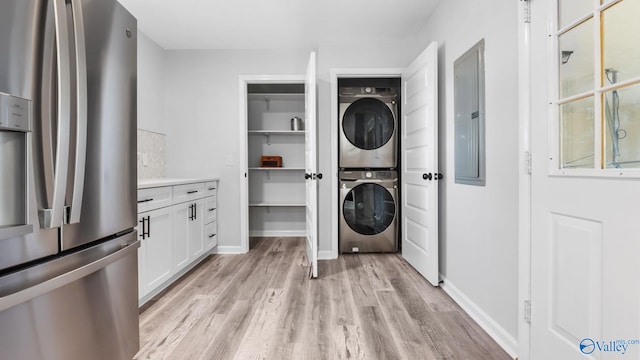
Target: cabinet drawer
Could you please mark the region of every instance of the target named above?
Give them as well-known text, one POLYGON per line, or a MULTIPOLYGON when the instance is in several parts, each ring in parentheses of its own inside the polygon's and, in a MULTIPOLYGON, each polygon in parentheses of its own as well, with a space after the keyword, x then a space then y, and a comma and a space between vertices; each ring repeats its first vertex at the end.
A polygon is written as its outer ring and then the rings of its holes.
POLYGON ((205 239, 204 240, 206 245, 204 246, 208 249, 210 249, 216 246, 218 242, 217 229, 217 222, 213 222, 206 225, 205 226, 204 231, 204 235, 205 239))
POLYGON ((137 195, 138 213, 151 210, 157 209, 168 206, 172 205, 173 201, 172 191, 172 187, 163 187, 143 189, 138 190, 137 195))
POLYGON ((208 196, 212 196, 216 195, 218 184, 218 182, 216 181, 213 181, 205 183, 205 195, 208 196))
POLYGON ((207 224, 211 222, 216 220, 217 212, 217 205, 216 196, 211 196, 213 197, 209 197, 205 198, 204 210, 205 214, 204 223, 207 224))
POLYGON ((174 203, 179 203, 189 201, 200 198, 204 197, 205 195, 204 191, 205 187, 205 183, 193 183, 195 184, 190 184, 174 186, 173 193, 174 191, 174 203))

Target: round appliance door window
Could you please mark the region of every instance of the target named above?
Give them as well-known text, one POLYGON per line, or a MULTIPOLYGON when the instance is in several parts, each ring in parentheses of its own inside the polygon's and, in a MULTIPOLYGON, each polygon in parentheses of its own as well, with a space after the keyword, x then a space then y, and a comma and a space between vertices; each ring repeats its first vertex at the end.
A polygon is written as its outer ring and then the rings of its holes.
POLYGON ((358 148, 366 150, 371 150, 379 148, 386 144, 391 138, 395 129, 393 113, 382 101, 371 98, 364 98, 353 102, 346 110, 342 120, 342 126, 344 134, 351 143, 358 148))
POLYGON ((391 225, 394 219, 396 209, 394 200, 388 190, 377 184, 368 183, 356 186, 346 196, 343 205, 343 215, 346 222, 353 231, 363 235, 373 235, 381 233, 391 225))

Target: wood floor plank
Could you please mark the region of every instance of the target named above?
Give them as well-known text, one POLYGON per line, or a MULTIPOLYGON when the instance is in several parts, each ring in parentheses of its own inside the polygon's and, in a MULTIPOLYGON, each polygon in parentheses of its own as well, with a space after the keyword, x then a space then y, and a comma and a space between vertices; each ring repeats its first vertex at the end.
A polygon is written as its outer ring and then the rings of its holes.
POLYGON ((358 316, 361 323, 367 325, 362 327, 363 336, 367 349, 367 359, 377 359, 384 360, 403 359, 404 357, 400 354, 396 345, 390 335, 390 330, 379 307, 375 306, 358 306, 358 316))
POLYGON ((472 319, 440 289, 429 285, 397 254, 361 254, 341 256, 337 259, 319 262, 320 278, 309 280, 304 238, 252 238, 249 255, 213 255, 188 274, 148 307, 140 316, 141 349, 134 359, 199 360, 242 360, 249 359, 304 360, 344 359, 355 360, 395 359, 418 360, 507 360, 508 356, 472 319))
POLYGON ((427 342, 421 334, 420 326, 408 313, 398 298, 396 293, 391 291, 378 291, 376 294, 383 314, 389 324, 391 331, 390 333, 393 337, 395 342, 398 346, 399 350, 405 354, 407 359, 414 359, 435 360, 436 358, 427 345, 427 342))
POLYGON ((276 326, 276 323, 282 312, 283 308, 283 304, 286 299, 286 293, 284 289, 280 289, 268 288, 257 306, 261 309, 252 319, 247 331, 241 341, 237 351, 233 359, 238 360, 263 359, 267 357, 271 347, 275 345, 270 342, 276 326))

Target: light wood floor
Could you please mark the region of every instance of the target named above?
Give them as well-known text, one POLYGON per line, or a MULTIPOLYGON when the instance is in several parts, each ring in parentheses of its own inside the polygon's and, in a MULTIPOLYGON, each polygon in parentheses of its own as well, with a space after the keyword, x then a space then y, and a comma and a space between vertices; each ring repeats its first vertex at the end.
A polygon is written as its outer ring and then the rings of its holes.
POLYGON ((441 290, 430 285, 398 255, 384 254, 343 255, 336 260, 319 262, 320 279, 309 280, 304 253, 304 240, 300 238, 255 238, 249 255, 213 255, 180 281, 141 314, 141 349, 135 359, 169 359, 186 360, 209 359, 273 359, 277 360, 346 359, 437 359, 492 360, 511 358, 441 290))

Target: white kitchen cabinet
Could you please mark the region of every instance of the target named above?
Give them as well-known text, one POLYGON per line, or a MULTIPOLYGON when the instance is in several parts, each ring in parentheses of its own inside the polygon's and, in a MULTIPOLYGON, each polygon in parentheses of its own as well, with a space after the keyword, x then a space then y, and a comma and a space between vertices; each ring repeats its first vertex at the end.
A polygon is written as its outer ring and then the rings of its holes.
POLYGON ((189 231, 188 235, 189 243, 189 259, 194 260, 204 253, 204 239, 203 235, 204 231, 203 227, 204 225, 204 207, 203 209, 204 201, 200 199, 193 202, 193 217, 189 224, 189 231))
POLYGON ((210 182, 205 185, 205 192, 207 196, 204 200, 204 206, 203 210, 205 214, 204 217, 204 242, 205 251, 208 251, 217 246, 217 182, 210 182))
POLYGON ((150 291, 170 278, 172 274, 172 260, 171 256, 172 250, 172 215, 169 207, 159 209, 145 212, 138 215, 138 220, 139 224, 138 229, 141 246, 139 250, 139 296, 142 297, 149 293, 150 291))
POLYGON ((205 258, 217 244, 217 181, 178 181, 170 186, 161 186, 157 184, 172 183, 155 180, 152 187, 138 189, 138 224, 137 228, 141 243, 138 255, 139 265, 139 305, 142 305, 179 278, 205 258))
POLYGON ((248 160, 249 236, 302 236, 306 235, 305 218, 305 131, 301 129, 293 129, 291 119, 295 117, 304 118, 305 105, 304 100, 304 84, 272 84, 248 85, 248 135, 248 160), (282 156, 282 167, 261 167, 261 156, 282 156))
POLYGON ((192 203, 183 203, 172 206, 173 228, 172 242, 173 244, 172 253, 173 271, 177 272, 185 268, 189 261, 189 232, 192 213, 192 203))
POLYGON ((204 250, 203 225, 203 200, 200 199, 178 204, 173 206, 173 255, 174 273, 183 269, 193 261, 203 254, 204 250))

